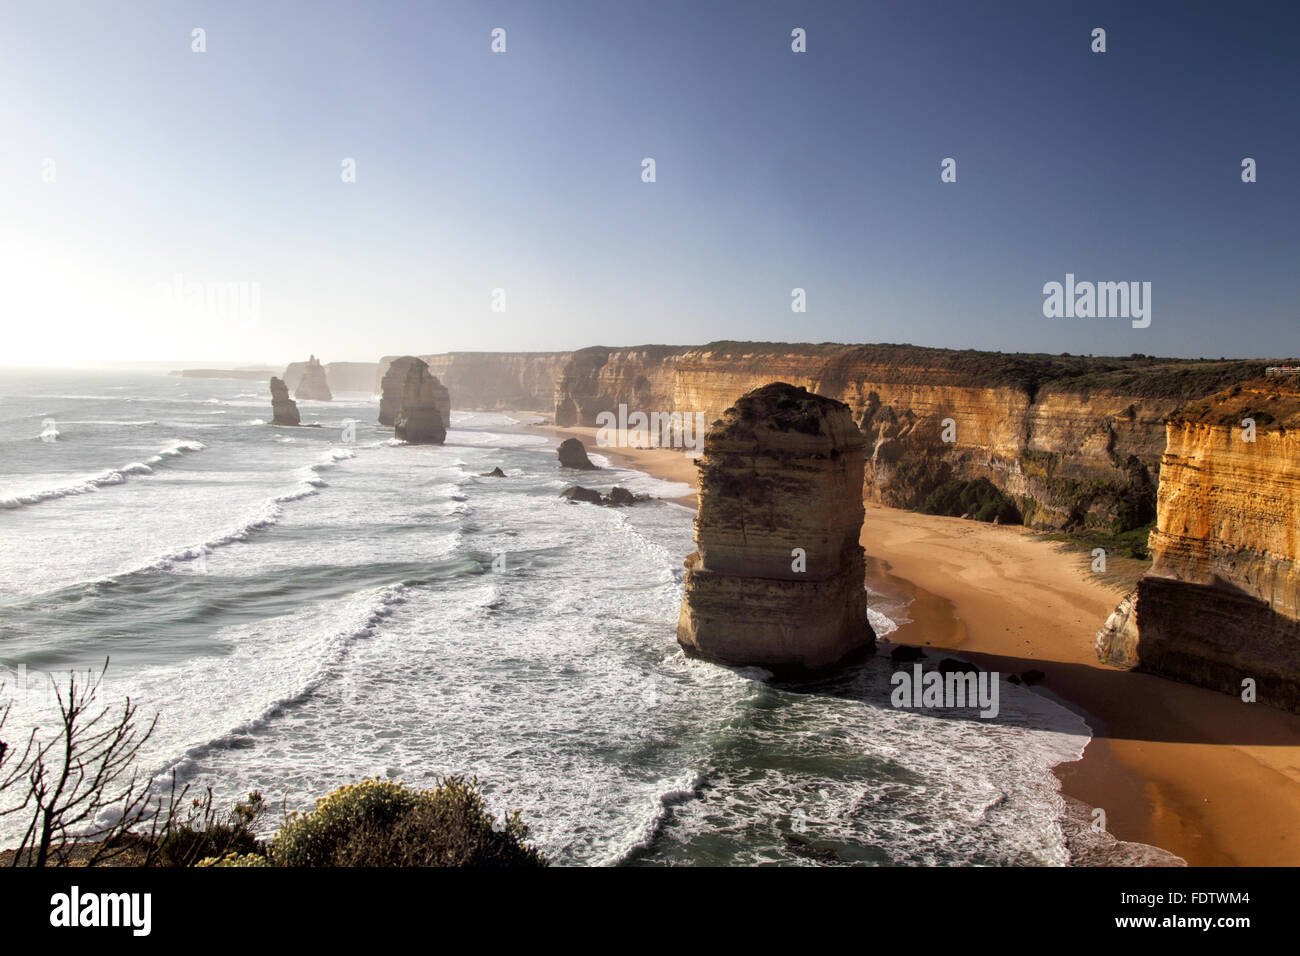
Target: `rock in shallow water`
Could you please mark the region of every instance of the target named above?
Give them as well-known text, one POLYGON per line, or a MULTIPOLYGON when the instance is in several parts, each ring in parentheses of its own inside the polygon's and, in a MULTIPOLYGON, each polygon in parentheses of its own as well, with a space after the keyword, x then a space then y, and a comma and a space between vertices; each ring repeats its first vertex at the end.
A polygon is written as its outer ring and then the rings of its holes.
POLYGON ((570 486, 561 493, 561 497, 567 498, 571 501, 579 501, 611 507, 628 506, 651 499, 649 495, 636 495, 625 489, 617 486, 612 489, 608 495, 602 496, 599 491, 578 486, 570 486))
POLYGON ((582 470, 598 470, 598 467, 591 463, 581 440, 577 438, 568 438, 561 443, 557 451, 557 456, 562 467, 567 467, 582 470))

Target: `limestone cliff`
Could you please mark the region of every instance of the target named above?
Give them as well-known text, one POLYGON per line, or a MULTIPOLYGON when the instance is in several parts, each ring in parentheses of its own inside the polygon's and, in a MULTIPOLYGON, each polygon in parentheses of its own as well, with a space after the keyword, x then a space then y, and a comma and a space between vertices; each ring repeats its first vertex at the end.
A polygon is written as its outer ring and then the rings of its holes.
POLYGON ((299 400, 332 401, 332 394, 329 386, 325 369, 313 354, 303 368, 300 380, 294 390, 294 398, 299 400))
POLYGON ((1300 484, 1300 390, 1294 381, 1267 379, 1241 385, 1177 411, 1167 422, 1167 445, 1160 469, 1157 523, 1150 539, 1154 565, 1097 634, 1097 652, 1102 661, 1141 669, 1240 694, 1244 677, 1256 680, 1260 701, 1300 710, 1300 484), (1254 424, 1254 435, 1242 423, 1249 418, 1254 424))
POLYGON ((284 381, 276 377, 270 377, 270 389, 272 404, 273 416, 272 425, 297 426, 301 424, 300 414, 296 402, 290 398, 288 388, 284 381))
POLYGON ((989 353, 888 345, 792 345, 765 343, 716 343, 696 348, 653 346, 619 349, 595 347, 574 352, 557 379, 554 409, 557 424, 597 425, 596 415, 622 405, 645 412, 703 412, 712 422, 743 393, 778 378, 847 403, 867 438, 865 493, 874 500, 897 507, 916 507, 944 480, 987 478, 1015 499, 1028 525, 1046 528, 1102 527, 1120 530, 1144 525, 1154 518, 1156 475, 1165 440, 1163 419, 1182 403, 1258 375, 1263 363, 1159 360, 1144 356, 1117 359, 989 353))
POLYGON ((699 508, 695 524, 697 551, 686 560, 685 595, 678 627, 678 641, 689 653, 728 664, 761 666, 778 672, 821 671, 874 648, 874 635, 867 620, 863 549, 859 542, 864 513, 861 493, 865 442, 846 405, 785 383, 772 383, 741 397, 707 433, 700 468, 699 508))
POLYGON ((445 439, 444 409, 447 405, 446 390, 429 372, 428 367, 423 361, 416 359, 409 366, 404 380, 400 403, 394 418, 395 437, 413 444, 443 443, 445 439))

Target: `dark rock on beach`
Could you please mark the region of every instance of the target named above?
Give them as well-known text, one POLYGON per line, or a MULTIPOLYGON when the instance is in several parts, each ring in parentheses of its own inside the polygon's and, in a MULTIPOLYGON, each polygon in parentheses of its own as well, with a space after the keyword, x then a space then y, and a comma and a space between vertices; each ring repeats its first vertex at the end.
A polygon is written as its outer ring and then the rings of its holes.
POLYGON ((890 655, 890 661, 905 663, 917 661, 923 659, 927 656, 921 648, 908 645, 898 645, 891 650, 890 655))
POLYGON ((503 478, 507 477, 500 467, 498 466, 491 471, 486 473, 481 473, 479 477, 486 477, 503 478))

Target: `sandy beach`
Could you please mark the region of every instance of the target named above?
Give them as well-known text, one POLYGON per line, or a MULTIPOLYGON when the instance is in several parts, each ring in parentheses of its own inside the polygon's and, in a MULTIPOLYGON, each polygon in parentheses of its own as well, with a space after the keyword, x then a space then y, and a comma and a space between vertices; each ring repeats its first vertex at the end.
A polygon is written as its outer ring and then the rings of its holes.
MULTIPOLYGON (((874 590, 908 597, 910 621, 890 636, 894 641, 960 653, 988 670, 1017 674, 1034 667, 1047 675, 1040 687, 1083 716, 1095 734, 1082 759, 1056 768, 1064 795, 1105 810, 1108 830, 1118 839, 1156 845, 1196 865, 1300 865, 1300 716, 1241 701, 1235 697, 1099 664, 1093 650, 1093 636, 1123 594, 1123 575, 1091 573, 1088 551, 1022 529, 900 511, 868 503, 862 541, 868 556, 868 580, 874 590)), ((560 437, 579 436, 590 450, 665 479, 696 485, 695 463, 679 451, 655 448, 596 448, 595 428, 536 426, 560 437)), ((695 507, 694 494, 676 500, 695 507)))

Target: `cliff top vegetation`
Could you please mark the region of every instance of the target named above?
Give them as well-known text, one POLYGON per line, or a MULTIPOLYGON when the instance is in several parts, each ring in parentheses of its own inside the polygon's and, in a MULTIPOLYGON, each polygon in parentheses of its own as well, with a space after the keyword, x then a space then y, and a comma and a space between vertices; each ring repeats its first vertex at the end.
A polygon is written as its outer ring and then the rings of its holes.
POLYGON ((1239 426, 1244 418, 1253 418, 1257 429, 1285 429, 1300 426, 1300 378, 1279 378, 1262 378, 1237 384, 1223 391, 1200 400, 1189 403, 1170 416, 1170 421, 1232 426, 1239 426))

